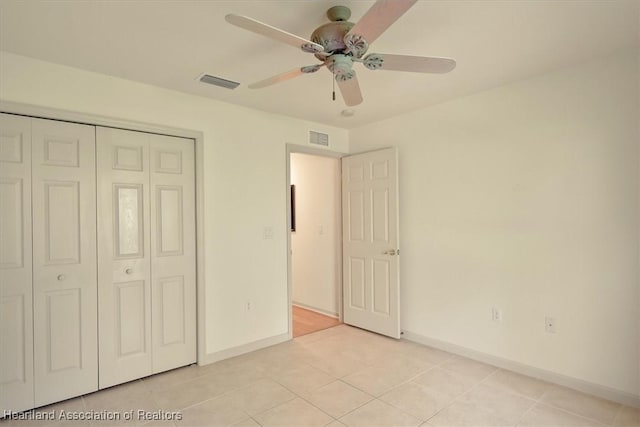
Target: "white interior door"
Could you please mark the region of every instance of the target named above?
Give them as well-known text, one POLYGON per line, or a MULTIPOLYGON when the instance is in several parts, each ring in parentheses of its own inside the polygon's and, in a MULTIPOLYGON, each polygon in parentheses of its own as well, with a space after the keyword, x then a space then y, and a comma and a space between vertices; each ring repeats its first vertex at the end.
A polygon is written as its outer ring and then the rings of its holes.
POLYGON ((31 173, 31 119, 12 115, 0 114, 0 415, 6 411, 21 411, 34 407, 33 386, 33 340, 32 295, 31 173))
POLYGON ((196 344, 195 207, 194 140, 158 135, 150 135, 151 230, 152 336, 152 369, 155 373, 196 362, 196 344))
POLYGON ((396 148, 388 149, 349 156, 342 158, 343 253, 343 321, 348 324, 396 338, 400 338, 399 283, 399 248, 397 154, 396 148))
POLYGON ((32 165, 33 243, 34 343, 35 390, 35 407, 97 390, 98 369, 97 350, 97 321, 96 310, 97 300, 95 162, 95 128, 90 126, 32 118, 32 165))
POLYGON ((103 388, 146 376, 151 374, 151 309, 149 201, 149 136, 145 133, 97 127, 98 203, 98 272, 99 304, 98 308, 99 324, 100 363, 99 384, 103 388))

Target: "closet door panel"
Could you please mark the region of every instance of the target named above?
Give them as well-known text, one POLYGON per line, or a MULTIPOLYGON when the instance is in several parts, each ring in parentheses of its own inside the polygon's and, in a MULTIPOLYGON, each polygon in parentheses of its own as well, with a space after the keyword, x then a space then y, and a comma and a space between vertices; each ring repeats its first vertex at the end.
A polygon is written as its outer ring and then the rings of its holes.
POLYGON ((98 198, 99 202, 98 217, 98 251, 100 370, 99 379, 101 389, 151 374, 151 309, 149 203, 149 173, 148 134, 137 132, 97 127, 98 198))
POLYGON ((95 127, 41 119, 32 119, 33 260, 35 405, 40 406, 97 390, 98 369, 97 348, 97 294, 95 164, 95 127))
POLYGON ((0 350, 0 414, 6 411, 21 411, 34 407, 33 392, 33 329, 32 294, 32 260, 31 195, 31 119, 7 114, 0 114, 0 350))
POLYGON ((151 176, 151 248, 153 347, 153 372, 155 373, 196 362, 196 334, 195 217, 194 143, 191 139, 153 135, 150 140, 151 176))

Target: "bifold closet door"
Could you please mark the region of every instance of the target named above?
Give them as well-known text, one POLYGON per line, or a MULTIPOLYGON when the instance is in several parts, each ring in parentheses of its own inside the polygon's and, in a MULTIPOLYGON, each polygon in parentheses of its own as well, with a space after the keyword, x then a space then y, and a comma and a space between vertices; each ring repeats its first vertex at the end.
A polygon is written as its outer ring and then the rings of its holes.
POLYGON ((33 283, 35 407, 95 391, 98 387, 97 320, 96 203, 95 192, 95 127, 91 126, 32 118, 33 283))
POLYGON ((151 135, 150 140, 151 172, 151 247, 152 251, 151 264, 152 288, 152 368, 155 373, 196 362, 196 272, 194 149, 194 140, 167 136, 151 135))
POLYGON ((194 149, 192 140, 100 127, 97 131, 98 196, 99 202, 98 225, 100 373, 100 387, 103 388, 195 362, 196 358, 195 301, 195 234, 194 149))
POLYGON ((99 353, 100 357, 99 386, 103 388, 146 376, 151 375, 151 309, 149 191, 149 135, 145 133, 97 127, 98 207, 98 272, 99 304, 98 308, 99 326, 99 353))
POLYGON ((32 284, 31 181, 31 119, 7 114, 0 114, 0 415, 6 411, 21 411, 34 407, 33 358, 32 284))

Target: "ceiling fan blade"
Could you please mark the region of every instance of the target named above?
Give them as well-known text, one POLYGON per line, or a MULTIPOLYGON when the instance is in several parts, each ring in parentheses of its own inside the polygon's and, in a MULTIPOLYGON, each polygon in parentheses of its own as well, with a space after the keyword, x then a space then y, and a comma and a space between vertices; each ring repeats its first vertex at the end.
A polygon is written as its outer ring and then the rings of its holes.
POLYGON ((336 75, 336 81, 346 105, 349 106, 354 106, 362 103, 363 99, 355 72, 351 71, 349 74, 343 75, 336 75))
POLYGON ((456 60, 449 58, 410 56, 404 55, 382 54, 370 54, 365 57, 363 61, 365 67, 376 71, 377 69, 426 73, 446 73, 452 71, 456 65, 456 60))
POLYGON ((365 52, 367 47, 374 41, 388 28, 409 9, 418 1, 416 0, 378 0, 353 27, 345 37, 345 41, 350 50, 360 57, 365 52), (363 40, 365 47, 358 46, 363 40))
POLYGON ((252 89, 258 89, 262 88, 278 83, 306 74, 313 73, 319 70, 324 64, 317 64, 294 69, 260 81, 255 83, 249 84, 248 87, 252 89))
POLYGON ((306 52, 315 53, 325 51, 323 46, 298 36, 248 17, 234 14, 228 14, 225 18, 227 22, 247 30, 270 38, 283 43, 299 48, 306 52))

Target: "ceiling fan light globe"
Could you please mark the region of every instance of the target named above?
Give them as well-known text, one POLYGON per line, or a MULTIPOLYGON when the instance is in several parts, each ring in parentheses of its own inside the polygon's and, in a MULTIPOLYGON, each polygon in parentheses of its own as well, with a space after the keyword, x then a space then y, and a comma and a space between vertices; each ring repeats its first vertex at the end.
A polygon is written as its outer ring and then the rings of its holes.
POLYGON ((340 75, 344 75, 352 72, 353 59, 350 56, 341 54, 335 54, 327 59, 327 66, 332 73, 337 76, 340 75))

